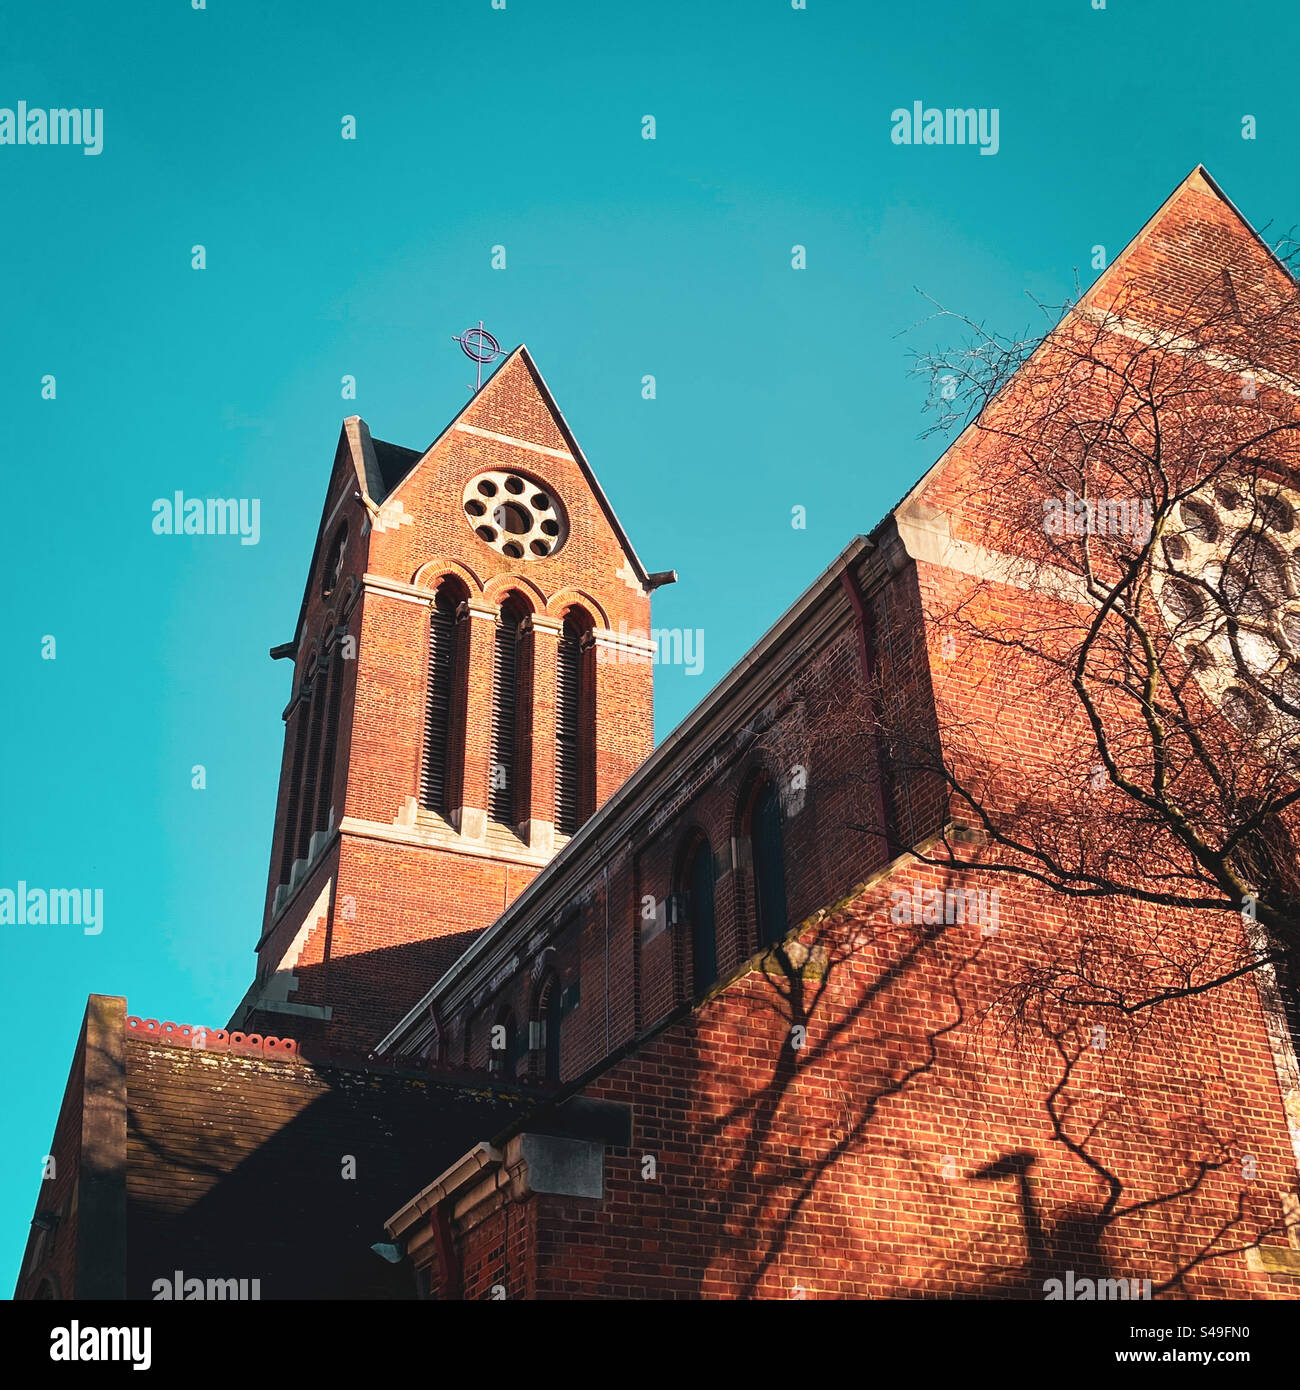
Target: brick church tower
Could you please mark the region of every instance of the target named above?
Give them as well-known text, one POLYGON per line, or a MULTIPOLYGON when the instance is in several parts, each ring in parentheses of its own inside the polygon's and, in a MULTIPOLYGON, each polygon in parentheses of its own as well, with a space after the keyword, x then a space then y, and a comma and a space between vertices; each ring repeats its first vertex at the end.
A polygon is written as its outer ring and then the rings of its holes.
POLYGON ((650 592, 676 575, 645 571, 526 348, 520 346, 424 453, 376 440, 358 416, 344 421, 293 639, 271 652, 294 663, 256 978, 229 1023, 247 1033, 284 1034, 337 1051, 367 1051, 516 896, 652 750, 653 734, 650 592))

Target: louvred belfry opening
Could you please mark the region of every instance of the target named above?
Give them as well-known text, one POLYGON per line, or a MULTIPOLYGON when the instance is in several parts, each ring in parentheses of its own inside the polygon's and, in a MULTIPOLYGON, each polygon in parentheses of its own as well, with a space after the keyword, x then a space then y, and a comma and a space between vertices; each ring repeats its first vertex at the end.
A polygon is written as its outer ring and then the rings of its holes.
POLYGON ((522 615, 513 604, 506 604, 498 616, 494 636, 492 719, 489 788, 489 815, 492 820, 502 825, 516 825, 516 759, 519 707, 520 636, 522 615))
POLYGON ((556 828, 561 834, 572 835, 580 824, 581 763, 583 752, 581 745, 581 686, 582 664, 581 635, 573 621, 566 621, 560 640, 557 663, 556 727, 556 828))
POLYGON ((451 709, 454 689, 458 674, 458 650, 460 637, 456 619, 459 595, 448 581, 441 586, 430 612, 428 643, 428 670, 425 735, 421 763, 421 803, 424 808, 445 815, 449 812, 450 781, 453 764, 451 709))
POLYGON ((584 608, 573 604, 565 612, 557 650, 555 704, 555 828, 558 834, 571 837, 594 812, 596 800, 594 770, 596 743, 595 647, 592 641, 594 620, 584 608))
POLYGON ((295 851, 295 858, 304 860, 308 858, 312 832, 318 784, 320 750, 324 728, 327 696, 327 685, 330 679, 330 664, 327 656, 323 654, 312 679, 310 732, 306 764, 304 772, 295 851))
POLYGON ((285 818, 285 828, 282 833, 282 844, 278 883, 288 883, 295 856, 296 842, 295 838, 302 792, 301 783, 307 744, 308 726, 308 707, 305 701, 300 701, 294 717, 292 761, 289 772, 288 795, 285 818))
POLYGON ((318 789, 318 798, 313 830, 320 831, 331 828, 331 815, 333 808, 334 776, 338 743, 340 710, 345 674, 345 668, 340 648, 336 646, 331 655, 328 700, 325 717, 325 728, 318 789))

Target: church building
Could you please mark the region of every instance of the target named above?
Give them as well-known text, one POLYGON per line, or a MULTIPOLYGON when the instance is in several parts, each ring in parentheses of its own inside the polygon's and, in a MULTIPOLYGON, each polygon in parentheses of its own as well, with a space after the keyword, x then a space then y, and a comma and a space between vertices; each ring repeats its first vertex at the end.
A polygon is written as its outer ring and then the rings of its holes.
MULTIPOLYGON (((995 1027, 992 1008, 1041 925, 1093 911, 1043 885, 978 872, 978 834, 955 822, 949 788, 870 732, 882 699, 944 737, 940 709, 989 720, 988 756, 1015 762, 1041 747, 1056 716, 1032 688, 990 711, 982 684, 997 654, 974 650, 953 661, 943 622, 979 584, 1012 614, 1038 601, 960 504, 961 481, 985 467, 978 439, 963 433, 886 517, 827 556, 826 568, 673 733, 653 746, 653 595, 677 574, 646 569, 526 347, 516 348, 425 451, 376 440, 360 417, 343 421, 293 633, 270 653, 286 673, 283 756, 253 980, 224 1027, 137 1017, 121 997, 90 997, 16 1291, 17 1298, 227 1298, 389 1298, 1050 1298, 1052 1281, 1115 1281, 1170 1297, 1293 1298, 1300 1294, 1300 1081, 1281 980, 1265 972, 1161 1009, 1054 1073, 995 1027)), ((1269 284, 1284 273, 1208 174, 1196 168, 1084 297, 1083 314, 1140 285, 1155 306, 1245 258, 1269 284)), ((1135 932, 1160 910, 1131 903, 1135 932)))

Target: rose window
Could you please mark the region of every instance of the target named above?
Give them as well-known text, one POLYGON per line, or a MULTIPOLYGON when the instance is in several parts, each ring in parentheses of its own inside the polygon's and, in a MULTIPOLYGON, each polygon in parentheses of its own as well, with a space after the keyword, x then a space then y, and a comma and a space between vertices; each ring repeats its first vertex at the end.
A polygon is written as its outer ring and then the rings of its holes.
POLYGON ((1281 714, 1245 677, 1254 677, 1265 691, 1300 704, 1300 494, 1264 479, 1235 481, 1220 479, 1178 505, 1167 520, 1154 563, 1153 585, 1156 598, 1177 644, 1203 687, 1214 697, 1228 719, 1245 732, 1261 735, 1275 726, 1281 714), (1236 620, 1236 655, 1232 648, 1229 614, 1236 620))
POLYGON ((554 553, 563 545, 568 533, 567 519, 561 504, 549 488, 519 473, 504 471, 492 471, 478 474, 467 484, 463 496, 463 508, 468 522, 480 539, 509 559, 544 558, 554 553))

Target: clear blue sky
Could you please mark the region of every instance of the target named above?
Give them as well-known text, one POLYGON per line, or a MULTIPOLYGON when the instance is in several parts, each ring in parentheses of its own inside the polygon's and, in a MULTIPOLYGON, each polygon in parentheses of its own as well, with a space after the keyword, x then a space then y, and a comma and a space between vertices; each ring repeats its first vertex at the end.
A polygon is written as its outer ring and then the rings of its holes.
POLYGON ((1294 5, 1263 2, 1237 14, 1210 0, 1062 0, 913 7, 830 0, 668 0, 636 5, 593 0, 443 0, 384 5, 168 0, 122 5, 9 6, 0 61, 0 105, 102 107, 104 151, 0 145, 0 370, 7 510, 2 628, 6 660, 0 886, 102 887, 105 929, 0 926, 9 994, 0 1018, 8 1141, 0 1148, 0 1231, 12 1283, 87 993, 122 993, 140 1015, 219 1026, 249 981, 262 903, 290 670, 266 652, 291 636, 341 417, 360 412, 378 438, 423 448, 465 401, 469 367, 449 338, 482 318, 507 347, 527 341, 648 568, 678 568, 681 582, 656 596, 656 625, 704 630, 706 672, 659 671, 657 729, 662 738, 856 532, 869 529, 933 458, 907 353, 933 343, 916 288, 1008 332, 1038 321, 1027 294, 1055 303, 1092 277, 1091 246, 1117 252, 1193 165, 1202 161, 1255 225, 1300 223, 1294 5), (151 502, 175 492, 261 499, 260 544, 153 535, 151 502), (1000 151, 893 145, 889 112, 914 103, 999 109, 1000 151), (357 377, 356 402, 339 398, 344 373, 357 377), (207 270, 190 269, 193 244, 206 246, 207 270), (794 244, 807 246, 807 270, 790 268, 794 244), (205 765, 207 790, 191 790, 192 765, 205 765), (496 243, 507 247, 507 270, 489 266, 496 243), (807 530, 791 529, 793 506, 807 507, 807 530))

